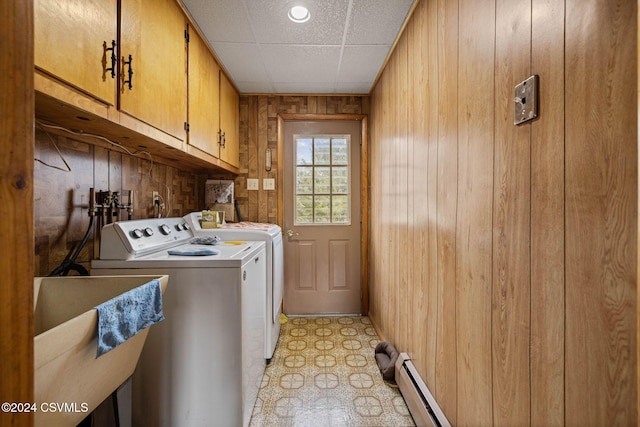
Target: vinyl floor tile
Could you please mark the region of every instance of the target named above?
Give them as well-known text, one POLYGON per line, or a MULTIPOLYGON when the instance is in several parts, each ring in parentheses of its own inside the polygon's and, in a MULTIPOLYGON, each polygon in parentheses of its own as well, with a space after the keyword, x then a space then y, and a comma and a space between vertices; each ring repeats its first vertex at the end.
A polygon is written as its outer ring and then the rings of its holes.
POLYGON ((384 384, 375 360, 374 350, 379 338, 367 317, 293 317, 283 325, 277 347, 272 361, 266 368, 250 424, 251 427, 405 427, 415 425, 398 389, 384 384))

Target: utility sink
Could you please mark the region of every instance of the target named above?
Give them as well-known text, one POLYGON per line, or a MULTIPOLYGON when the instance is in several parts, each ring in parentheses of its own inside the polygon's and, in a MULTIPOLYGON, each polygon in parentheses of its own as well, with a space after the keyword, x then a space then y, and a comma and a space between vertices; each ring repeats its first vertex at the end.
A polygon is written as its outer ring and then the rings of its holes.
POLYGON ((168 275, 146 275, 142 276, 100 276, 46 277, 34 278, 34 312, 35 334, 34 342, 35 426, 75 426, 81 421, 133 374, 149 330, 145 329, 109 352, 97 358, 97 311, 94 307, 123 293, 156 279, 160 281, 162 292, 167 288, 168 275))

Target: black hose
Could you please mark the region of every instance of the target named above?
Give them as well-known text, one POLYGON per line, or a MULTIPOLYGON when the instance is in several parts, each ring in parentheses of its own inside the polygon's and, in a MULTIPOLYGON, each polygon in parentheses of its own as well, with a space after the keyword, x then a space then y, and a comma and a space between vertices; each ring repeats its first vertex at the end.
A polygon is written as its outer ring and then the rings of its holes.
POLYGON ((81 276, 88 276, 89 272, 81 265, 76 263, 76 260, 84 246, 85 246, 87 242, 93 227, 95 217, 90 215, 90 222, 87 230, 80 244, 76 249, 72 256, 67 258, 57 267, 50 273, 49 272, 48 277, 61 276, 67 276, 70 271, 74 271, 78 272, 81 276))
POLYGON ((239 205, 237 200, 234 200, 234 205, 236 213, 237 218, 237 222, 242 222, 242 218, 240 212, 239 205))

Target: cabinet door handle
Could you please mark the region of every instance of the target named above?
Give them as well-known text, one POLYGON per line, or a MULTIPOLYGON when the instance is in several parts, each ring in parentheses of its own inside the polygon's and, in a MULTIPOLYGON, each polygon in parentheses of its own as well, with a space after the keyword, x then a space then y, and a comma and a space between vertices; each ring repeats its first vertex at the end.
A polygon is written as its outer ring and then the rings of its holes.
POLYGON ((221 129, 219 129, 218 136, 219 134, 219 139, 218 144, 223 148, 225 148, 226 142, 226 137, 224 131, 223 133, 221 129))
POLYGON ((128 66, 128 80, 123 80, 123 84, 128 84, 128 87, 130 91, 132 88, 132 77, 133 73, 132 64, 132 55, 128 55, 128 61, 125 61, 123 56, 122 62, 123 61, 123 68, 125 67, 124 66, 128 66))
POLYGON ((112 78, 115 78, 116 68, 117 59, 115 51, 116 44, 115 40, 112 40, 110 48, 107 48, 107 43, 105 40, 103 43, 104 54, 103 57, 103 70, 104 68, 103 81, 105 78, 105 73, 110 72, 112 78), (110 50, 111 52, 110 58, 111 62, 111 68, 106 68, 106 55, 110 50))

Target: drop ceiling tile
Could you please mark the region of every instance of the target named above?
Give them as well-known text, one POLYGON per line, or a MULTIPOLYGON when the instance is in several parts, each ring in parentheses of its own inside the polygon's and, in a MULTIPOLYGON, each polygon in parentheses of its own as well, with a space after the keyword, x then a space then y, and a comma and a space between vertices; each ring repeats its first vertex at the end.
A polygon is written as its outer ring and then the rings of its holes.
POLYGON ((208 40, 218 42, 229 42, 246 43, 255 42, 249 21, 247 18, 243 2, 236 0, 232 1, 226 0, 181 0, 207 39, 208 40))
POLYGON ((347 33, 346 44, 350 45, 355 44, 366 45, 379 44, 386 45, 384 44, 392 45, 396 38, 405 20, 414 0, 353 0, 353 9, 351 15, 350 23, 347 33))
POLYGON ((260 43, 269 44, 313 44, 318 45, 331 44, 338 45, 342 43, 348 8, 349 0, 326 0, 288 1, 258 0, 244 0, 247 5, 249 16, 255 36, 260 43), (288 11, 291 6, 301 3, 305 4, 311 12, 311 18, 307 23, 297 24, 288 19, 288 11))
POLYGON ((385 46, 346 46, 344 49, 338 77, 339 82, 345 83, 354 82, 373 82, 385 60, 391 46, 383 45, 385 46))
POLYGON ((261 49, 267 72, 271 79, 278 82, 302 83, 306 82, 315 83, 335 83, 337 75, 340 51, 340 47, 330 46, 281 45, 262 45, 261 49))
POLYGON ((211 43, 215 53, 223 64, 227 72, 232 76, 234 80, 243 81, 251 81, 268 84, 269 80, 261 55, 258 45, 252 44, 218 43, 211 43))
POLYGON ((346 93, 363 94, 368 93, 415 0, 181 0, 186 7, 216 53, 223 66, 241 93, 346 93), (309 7, 313 18, 306 24, 294 24, 286 17, 289 7, 302 3, 309 7))

